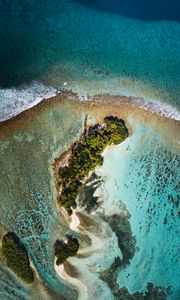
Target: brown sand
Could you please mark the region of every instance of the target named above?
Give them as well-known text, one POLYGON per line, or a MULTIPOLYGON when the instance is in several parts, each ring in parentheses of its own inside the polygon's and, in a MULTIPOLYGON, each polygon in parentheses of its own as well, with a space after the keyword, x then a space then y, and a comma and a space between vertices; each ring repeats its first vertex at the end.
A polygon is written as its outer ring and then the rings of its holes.
MULTIPOLYGON (((130 101, 130 99, 126 97, 114 96, 106 95, 96 96, 89 99, 91 100, 82 101, 78 100, 78 96, 76 94, 68 93, 62 93, 50 99, 44 100, 35 106, 23 112, 9 120, 5 121, 0 124, 0 137, 2 138, 10 134, 17 132, 26 128, 27 124, 31 123, 34 119, 39 117, 43 112, 51 108, 55 107, 59 108, 65 103, 70 105, 72 112, 76 114, 77 112, 81 111, 92 116, 96 122, 102 123, 104 116, 109 115, 114 115, 123 118, 127 123, 130 117, 137 119, 141 122, 149 125, 153 127, 167 135, 172 137, 176 131, 180 139, 180 122, 178 121, 163 117, 139 107, 130 101)), ((129 127, 130 133, 133 130, 129 127)))

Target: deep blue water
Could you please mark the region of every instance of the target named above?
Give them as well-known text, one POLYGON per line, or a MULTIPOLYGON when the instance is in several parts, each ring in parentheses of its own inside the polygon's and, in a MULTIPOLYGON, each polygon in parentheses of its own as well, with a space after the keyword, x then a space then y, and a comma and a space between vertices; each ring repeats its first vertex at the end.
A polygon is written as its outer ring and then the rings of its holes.
MULTIPOLYGON (((0 0, 0 39, 1 43, 0 52, 0 88, 7 88, 17 87, 37 80, 59 89, 63 87, 63 82, 67 80, 67 89, 71 89, 80 93, 109 93, 136 96, 171 104, 179 109, 180 105, 180 91, 179 87, 180 77, 180 0, 138 1, 134 0, 122 1, 113 0, 109 1, 57 0, 37 0, 16 0, 12 1, 0 0)), ((10 99, 0 93, 1 102, 6 101, 10 107, 14 99, 13 95, 10 99)), ((5 104, 0 110, 7 110, 5 104)))
POLYGON ((179 22, 180 20, 180 2, 177 0, 110 0, 112 1, 106 0, 72 0, 78 2, 88 7, 105 11, 111 12, 118 13, 127 17, 140 19, 145 21, 162 20, 173 20, 179 22))

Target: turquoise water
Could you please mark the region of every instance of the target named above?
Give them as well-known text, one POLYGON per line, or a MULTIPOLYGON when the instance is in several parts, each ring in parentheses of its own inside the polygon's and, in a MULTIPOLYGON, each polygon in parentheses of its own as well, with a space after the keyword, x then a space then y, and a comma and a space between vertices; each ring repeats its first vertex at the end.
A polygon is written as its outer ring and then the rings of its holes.
MULTIPOLYGON (((112 148, 106 153, 103 166, 97 171, 105 180, 100 192, 101 205, 99 210, 90 216, 100 226, 90 226, 89 230, 94 244, 88 256, 71 258, 71 262, 77 269, 80 275, 80 280, 87 288, 91 299, 115 299, 109 287, 99 277, 99 273, 110 267, 116 256, 121 255, 116 236, 107 223, 101 218, 102 214, 108 215, 121 213, 124 204, 131 215, 130 222, 131 228, 136 240, 136 252, 129 265, 123 270, 119 270, 118 281, 120 287, 125 286, 132 292, 146 288, 147 282, 151 281, 156 285, 167 287, 171 286, 173 294, 168 298, 172 300, 178 299, 179 291, 179 260, 178 256, 179 228, 179 217, 177 211, 179 207, 179 175, 180 159, 178 150, 169 145, 169 141, 154 129, 139 123, 133 119, 129 124, 134 128, 134 133, 120 146, 112 148)), ((46 109, 37 117, 25 124, 20 122, 22 128, 4 137, 3 126, 1 132, 0 150, 1 171, 0 176, 2 183, 0 187, 1 201, 0 218, 1 222, 0 232, 1 236, 4 230, 14 231, 20 236, 27 247, 40 279, 31 287, 26 287, 1 261, 0 266, 0 286, 1 294, 5 295, 5 299, 57 299, 62 296, 68 299, 77 299, 77 293, 72 286, 58 276, 54 269, 53 244, 57 238, 64 238, 65 233, 69 232, 69 226, 57 212, 55 203, 54 184, 50 166, 53 160, 77 138, 82 127, 83 115, 79 106, 77 111, 71 105, 64 103, 58 103, 46 109)), ((79 235, 81 241, 85 240, 79 235)))
POLYGON ((77 296, 77 292, 60 280, 54 269, 54 259, 53 244, 57 238, 64 238, 65 234, 69 231, 69 226, 57 212, 54 182, 51 167, 54 158, 62 152, 79 134, 82 124, 82 117, 80 113, 72 115, 70 106, 64 104, 59 110, 51 108, 48 112, 44 112, 42 116, 37 118, 31 123, 18 131, 13 133, 6 138, 2 138, 3 134, 2 127, 0 131, 1 138, 0 142, 1 182, 0 190, 1 198, 0 215, 1 227, 6 231, 13 231, 20 237, 27 247, 32 261, 40 278, 40 282, 36 282, 32 287, 29 287, 21 281, 10 271, 3 264, 0 264, 0 294, 5 298, 0 299, 40 299, 59 299, 60 295, 68 299, 75 299, 77 296))
MULTIPOLYGON (((49 98, 56 94, 57 90, 72 90, 82 95, 90 95, 107 93, 137 97, 136 102, 150 109, 153 107, 157 111, 179 120, 180 99, 180 2, 176 0, 145 0, 124 1, 120 0, 52 0, 0 0, 0 71, 0 120, 8 119, 45 98, 49 98)), ((71 143, 80 131, 82 123, 82 115, 72 113, 69 105, 52 108, 13 135, 5 137, 0 141, 1 179, 0 192, 1 196, 0 229, 15 231, 27 246, 32 260, 42 281, 32 288, 28 287, 19 280, 0 261, 0 298, 11 299, 55 299, 62 295, 70 299, 77 299, 77 292, 58 277, 54 270, 53 245, 56 238, 62 238, 69 229, 63 219, 59 217, 55 206, 54 187, 50 166, 53 159, 71 143)), ((136 238, 136 252, 128 267, 119 271, 118 282, 120 287, 126 286, 132 292, 145 289, 147 282, 152 281, 155 285, 170 286, 173 292, 168 299, 175 300, 179 299, 179 272, 178 241, 180 240, 178 207, 180 190, 179 181, 180 157, 177 150, 169 146, 165 138, 151 128, 132 121, 132 126, 136 131, 121 147, 112 149, 107 153, 101 173, 105 180, 105 190, 103 196, 105 213, 110 214, 119 211, 123 202, 131 215, 130 221, 132 230, 136 238)), ((99 278, 97 273, 109 267, 119 251, 115 234, 102 223, 102 231, 97 233, 107 247, 93 253, 90 258, 74 259, 83 275, 83 279, 95 299, 101 297, 110 300, 111 292, 99 278), (112 257, 108 256, 111 249, 112 257), (100 265, 95 263, 99 259, 100 265)))
MULTIPOLYGON (((8 112, 7 117, 11 115, 14 108, 19 103, 19 111, 25 109, 23 102, 23 95, 27 102, 26 106, 31 102, 37 103, 38 87, 32 88, 33 81, 38 81, 58 89, 71 89, 82 94, 92 94, 103 93, 120 94, 139 97, 155 101, 161 101, 167 114, 172 114, 172 107, 166 107, 167 103, 179 109, 180 89, 179 90, 180 74, 180 30, 179 1, 160 1, 146 1, 146 6, 142 1, 87 1, 55 0, 51 1, 17 0, 13 1, 0 1, 1 22, 0 29, 1 46, 0 51, 0 62, 1 68, 0 81, 1 111, 8 112), (25 85, 21 89, 22 96, 20 100, 16 96, 21 85, 25 85), (26 93, 27 83, 31 86, 33 92, 26 93), (12 87, 19 88, 13 92, 12 87), (4 88, 9 88, 8 93, 4 88)), ((47 95, 47 91, 42 90, 42 95, 47 95)))
POLYGON ((180 259, 179 255, 180 243, 180 223, 179 214, 180 176, 179 172, 180 166, 180 157, 177 149, 173 149, 161 135, 148 126, 142 126, 137 122, 131 121, 133 125, 135 132, 124 144, 119 147, 110 149, 106 154, 103 167, 99 171, 105 179, 105 187, 104 194, 106 213, 111 215, 114 212, 118 212, 120 203, 124 204, 131 215, 130 220, 131 228, 136 240, 136 252, 129 265, 119 272, 117 281, 120 287, 126 286, 131 293, 139 291, 145 290, 148 282, 153 282, 156 286, 171 287, 172 295, 168 296, 168 299, 178 300, 180 293, 179 279, 180 277, 180 259))
POLYGON ((27 297, 28 292, 28 288, 21 283, 21 281, 16 280, 9 270, 1 263, 0 264, 0 298, 10 300, 14 297, 14 299, 18 299, 23 300, 23 299, 27 299, 30 297, 27 297))

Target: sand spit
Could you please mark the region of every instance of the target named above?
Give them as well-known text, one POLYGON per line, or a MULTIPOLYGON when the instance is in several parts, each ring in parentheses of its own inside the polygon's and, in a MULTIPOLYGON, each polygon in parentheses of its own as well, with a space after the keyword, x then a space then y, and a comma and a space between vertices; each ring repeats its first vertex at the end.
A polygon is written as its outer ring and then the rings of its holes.
MULTIPOLYGON (((120 117, 126 121, 130 133, 132 133, 133 122, 129 122, 135 118, 138 121, 155 128, 164 134, 170 142, 179 147, 180 133, 180 122, 160 116, 137 106, 131 102, 128 98, 107 95, 103 96, 97 96, 85 101, 79 101, 77 96, 71 93, 63 93, 65 94, 60 94, 53 98, 43 101, 37 105, 15 117, 0 124, 0 138, 5 140, 7 136, 14 135, 20 132, 26 132, 27 128, 33 124, 34 120, 38 120, 43 115, 50 111, 54 113, 53 108, 57 114, 65 104, 70 109, 73 114, 79 117, 79 112, 87 116, 96 122, 102 123, 104 116, 113 115, 120 117)), ((92 252, 96 251, 102 247, 102 240, 96 235, 85 228, 83 230, 83 221, 79 215, 79 213, 75 211, 72 218, 68 220, 71 229, 75 231, 80 231, 84 234, 89 236, 91 243, 89 246, 79 250, 79 255, 88 255, 92 252)), ((70 272, 66 273, 66 268, 62 266, 57 266, 54 261, 54 268, 60 277, 74 286, 79 290, 79 299, 84 299, 88 298, 86 285, 80 279, 72 277, 70 272)), ((61 161, 62 166, 67 165, 70 153, 66 153, 66 157, 61 161)), ((56 166, 58 170, 60 161, 58 157, 56 166)), ((103 154, 104 156, 107 152, 107 148, 103 154)), ((61 125, 61 120, 58 121, 61 125)))
POLYGON ((65 272, 65 270, 64 265, 57 266, 56 263, 57 262, 54 262, 54 266, 55 270, 60 277, 64 280, 70 284, 74 286, 78 289, 79 294, 78 296, 78 300, 84 300, 88 299, 88 295, 86 286, 82 283, 81 279, 77 279, 72 277, 65 272))
MULTIPOLYGON (((26 129, 27 125, 31 124, 34 120, 49 110, 51 110, 55 107, 57 112, 64 104, 68 105, 73 114, 79 113, 80 111, 96 122, 102 123, 104 116, 109 115, 115 115, 123 119, 128 123, 129 118, 135 118, 142 122, 151 126, 162 132, 166 135, 174 136, 175 131, 178 135, 178 139, 180 140, 180 123, 179 121, 162 116, 158 115, 158 113, 152 112, 146 109, 141 107, 137 104, 133 102, 131 97, 116 96, 106 95, 99 95, 92 97, 87 98, 87 100, 81 101, 79 100, 79 96, 80 95, 68 92, 66 94, 65 92, 56 95, 54 98, 46 99, 39 103, 35 106, 29 109, 10 119, 0 123, 0 138, 6 137, 11 134, 26 129)), ((129 133, 131 134, 133 128, 129 127, 129 133)), ((177 141, 177 135, 176 137, 176 143, 177 141)))

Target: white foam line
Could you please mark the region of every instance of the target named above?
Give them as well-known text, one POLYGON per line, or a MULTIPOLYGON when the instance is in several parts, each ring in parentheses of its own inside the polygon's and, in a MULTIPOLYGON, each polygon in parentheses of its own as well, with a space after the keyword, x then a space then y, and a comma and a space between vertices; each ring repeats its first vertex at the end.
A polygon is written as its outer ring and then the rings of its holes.
MULTIPOLYGON (((47 86, 40 82, 34 81, 31 84, 22 86, 18 88, 12 87, 14 88, 0 89, 0 122, 7 120, 36 105, 44 99, 52 98, 57 95, 61 91, 57 91, 55 88, 47 86)), ((135 97, 127 97, 131 102, 146 110, 148 110, 165 117, 180 121, 180 111, 175 107, 162 101, 150 100, 142 98, 135 97)), ((77 99, 80 101, 84 101, 93 99, 93 97, 85 96, 80 94, 76 95, 70 97, 73 99, 77 99)))
POLYGON ((31 83, 32 84, 22 86, 18 88, 13 87, 13 88, 0 89, 0 122, 7 120, 19 114, 23 111, 28 109, 36 105, 44 99, 47 99, 53 97, 57 94, 57 90, 52 87, 45 86, 45 85, 39 82, 35 81, 31 83))
POLYGON ((180 121, 180 111, 175 107, 169 104, 163 103, 160 101, 148 100, 141 98, 134 97, 130 97, 130 100, 143 109, 151 111, 161 116, 167 117, 175 120, 180 121))
MULTIPOLYGON (((118 102, 118 97, 126 97, 133 103, 139 107, 144 109, 145 110, 151 111, 161 116, 162 116, 179 121, 180 121, 180 112, 176 107, 171 105, 171 104, 166 103, 159 100, 151 100, 138 97, 122 95, 121 96, 116 95, 118 102)), ((95 97, 91 96, 91 97, 78 94, 78 96, 77 96, 79 101, 84 101, 88 100, 89 101, 95 97)), ((111 95, 108 96, 111 97, 111 95)))

